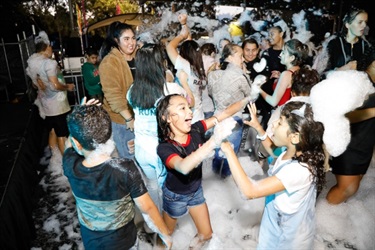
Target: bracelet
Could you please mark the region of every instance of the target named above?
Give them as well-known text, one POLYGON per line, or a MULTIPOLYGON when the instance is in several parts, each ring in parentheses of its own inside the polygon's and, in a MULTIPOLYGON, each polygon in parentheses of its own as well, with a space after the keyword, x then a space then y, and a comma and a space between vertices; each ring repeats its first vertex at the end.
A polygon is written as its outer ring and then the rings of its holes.
POLYGON ((219 121, 217 117, 215 116, 211 116, 215 119, 214 123, 215 127, 219 122, 219 121))
POLYGON ((127 123, 133 120, 135 118, 132 116, 128 119, 125 118, 126 123, 127 123))
POLYGON ((267 133, 263 133, 265 134, 261 136, 257 135, 256 134, 256 138, 262 141, 266 140, 267 136, 267 133))

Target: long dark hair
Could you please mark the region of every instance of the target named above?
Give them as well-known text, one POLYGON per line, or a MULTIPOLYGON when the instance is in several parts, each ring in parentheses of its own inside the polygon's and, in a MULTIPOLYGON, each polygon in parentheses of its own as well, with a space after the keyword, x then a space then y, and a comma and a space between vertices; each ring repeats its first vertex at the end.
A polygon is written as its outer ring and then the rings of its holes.
POLYGON ((286 120, 290 128, 290 132, 293 133, 298 132, 300 136, 300 142, 295 145, 296 151, 302 153, 298 156, 292 157, 302 163, 306 163, 310 172, 311 172, 314 177, 314 183, 316 184, 318 193, 322 190, 326 182, 325 177, 324 164, 325 156, 323 148, 323 139, 324 127, 322 123, 314 121, 313 117, 313 113, 311 105, 303 102, 289 102, 282 108, 281 115, 286 117, 286 120))
POLYGON ((187 40, 182 43, 180 47, 180 55, 190 63, 192 70, 197 77, 201 80, 206 80, 206 76, 205 74, 202 56, 202 54, 199 46, 198 43, 192 40, 187 40))
POLYGON ((170 140, 171 137, 173 132, 171 130, 168 121, 167 123, 167 118, 169 115, 169 111, 168 111, 170 100, 176 96, 181 96, 177 94, 172 94, 166 96, 160 100, 157 106, 156 113, 158 125, 158 134, 159 142, 164 142, 170 140))
POLYGON ((137 107, 143 109, 148 109, 154 107, 155 101, 164 95, 163 89, 164 89, 165 78, 165 74, 166 66, 165 68, 166 59, 164 49, 161 45, 155 44, 145 44, 142 48, 138 49, 135 59, 135 66, 137 70, 130 94, 130 101, 133 107, 137 107))
POLYGON ((117 21, 116 21, 112 23, 111 23, 107 31, 107 35, 100 50, 100 59, 103 59, 110 51, 113 47, 119 48, 118 41, 122 33, 126 30, 131 30, 135 35, 135 33, 132 27, 128 24, 117 21))

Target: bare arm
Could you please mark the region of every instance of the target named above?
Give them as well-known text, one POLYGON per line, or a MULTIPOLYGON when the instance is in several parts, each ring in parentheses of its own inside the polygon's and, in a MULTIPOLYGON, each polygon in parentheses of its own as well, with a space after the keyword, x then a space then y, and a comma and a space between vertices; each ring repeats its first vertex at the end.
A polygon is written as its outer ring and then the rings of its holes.
POLYGON ((280 77, 277 83, 276 87, 272 96, 268 95, 267 93, 262 90, 260 92, 261 95, 267 103, 274 107, 278 104, 285 92, 291 83, 291 78, 292 76, 290 72, 288 71, 284 71, 280 76, 280 77))
POLYGON ((274 176, 268 177, 259 181, 254 181, 250 180, 244 171, 230 143, 228 142, 223 142, 221 146, 222 151, 224 152, 227 158, 232 175, 236 183, 240 190, 248 199, 252 199, 262 197, 279 192, 285 190, 285 188, 282 183, 278 178, 274 176))
POLYGON ((195 105, 195 99, 193 94, 188 84, 188 76, 186 72, 182 71, 180 71, 178 75, 178 78, 182 87, 184 88, 187 94, 188 99, 189 107, 194 107, 195 105))
POLYGON ((166 47, 167 55, 168 53, 169 58, 173 64, 174 65, 179 54, 178 53, 177 49, 179 44, 183 41, 189 38, 190 34, 190 31, 186 24, 187 19, 187 15, 185 14, 180 14, 178 18, 182 26, 182 28, 179 35, 173 38, 166 47))
MULTIPOLYGON (((256 114, 257 114, 256 104, 252 103, 248 105, 248 108, 250 112, 251 117, 250 121, 248 121, 244 120, 244 123, 249 126, 253 127, 257 132, 260 137, 266 134, 266 132, 260 124, 256 114)), ((276 147, 273 143, 273 142, 268 136, 263 140, 261 141, 263 145, 266 150, 272 157, 276 157, 273 152, 273 151, 276 147)))
POLYGON ((375 117, 375 108, 366 108, 368 109, 364 109, 356 110, 352 111, 346 114, 346 117, 349 119, 350 123, 355 123, 360 122, 365 120, 370 119, 375 117))
POLYGON ((42 80, 40 78, 38 74, 36 80, 36 86, 33 82, 33 84, 37 89, 39 88, 41 90, 45 90, 46 88, 46 87, 42 80))
POLYGON ((186 175, 199 165, 200 163, 212 153, 215 146, 214 138, 212 136, 210 139, 195 151, 189 155, 184 158, 177 156, 173 157, 169 162, 168 165, 183 174, 186 175))
POLYGON ((248 98, 245 98, 241 100, 232 104, 229 106, 222 112, 205 120, 207 128, 208 129, 212 128, 216 123, 220 122, 236 113, 244 108, 248 102, 249 101, 248 98))
POLYGON ((75 85, 72 83, 68 83, 65 85, 61 84, 58 80, 57 76, 48 76, 49 81, 52 82, 56 90, 63 91, 74 91, 75 85))
POLYGON ((156 226, 161 239, 163 240, 168 249, 170 249, 172 245, 171 236, 170 238, 170 233, 156 206, 148 193, 146 193, 141 196, 134 199, 134 201, 137 206, 143 214, 147 214, 151 219, 154 225, 156 226))

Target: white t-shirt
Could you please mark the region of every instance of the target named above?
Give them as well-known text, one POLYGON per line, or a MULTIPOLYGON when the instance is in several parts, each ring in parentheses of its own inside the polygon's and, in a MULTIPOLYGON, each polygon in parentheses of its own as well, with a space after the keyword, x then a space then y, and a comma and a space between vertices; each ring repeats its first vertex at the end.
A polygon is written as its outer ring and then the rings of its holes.
POLYGON ((204 86, 202 85, 202 81, 192 72, 190 63, 186 60, 180 56, 178 56, 175 63, 175 68, 177 71, 176 75, 179 76, 179 71, 184 71, 188 76, 188 85, 190 88, 193 94, 195 101, 195 105, 193 111, 193 115, 192 124, 196 122, 196 121, 203 120, 204 118, 202 102, 202 93, 204 86))
POLYGON ((54 60, 46 58, 42 55, 38 53, 34 53, 27 61, 28 65, 26 71, 28 75, 36 86, 37 78, 38 74, 46 88, 43 90, 38 90, 38 97, 40 100, 43 111, 46 116, 55 116, 63 114, 70 111, 70 106, 67 97, 67 91, 63 91, 57 90, 52 82, 50 82, 48 77, 53 76, 57 76, 57 62, 54 60))
MULTIPOLYGON (((275 194, 275 200, 274 202, 276 209, 288 214, 294 213, 298 210, 300 205, 305 199, 310 187, 312 184, 313 177, 308 168, 302 165, 297 162, 290 162, 281 169, 275 176, 284 184, 285 190, 281 192, 275 194)), ((283 152, 278 158, 275 163, 275 164, 269 171, 270 174, 273 175, 272 173, 276 171, 282 164, 289 160, 282 160, 283 155, 284 157, 285 152, 283 152)))

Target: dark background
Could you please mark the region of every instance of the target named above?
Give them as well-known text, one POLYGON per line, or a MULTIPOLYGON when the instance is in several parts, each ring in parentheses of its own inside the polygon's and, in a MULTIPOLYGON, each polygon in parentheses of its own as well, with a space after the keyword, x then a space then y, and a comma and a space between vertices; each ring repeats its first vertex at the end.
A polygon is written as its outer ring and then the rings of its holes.
MULTIPOLYGON (((345 14, 352 6, 365 9, 369 14, 369 18, 370 36, 375 37, 375 25, 374 9, 370 8, 368 0, 292 0, 288 1, 282 0, 221 0, 211 0, 209 3, 213 5, 217 4, 226 5, 235 5, 240 6, 246 3, 246 6, 253 6, 261 9, 276 9, 284 11, 290 11, 297 12, 302 9, 306 11, 322 10, 322 12, 331 14, 337 16, 337 28, 340 28, 342 18, 345 14)), ((43 24, 38 23, 38 16, 23 16, 17 6, 21 3, 26 1, 23 0, 2 0, 0 4, 0 19, 1 25, 0 34, 0 38, 3 38, 5 42, 16 42, 18 33, 21 37, 24 30, 27 36, 32 35, 31 25, 35 23, 38 27, 43 24)), ((206 0, 184 0, 186 1, 175 0, 174 3, 188 5, 198 1, 206 4, 206 0)), ((154 1, 156 5, 170 2, 172 1, 154 1)), ((146 2, 142 0, 138 2, 146 2)))

